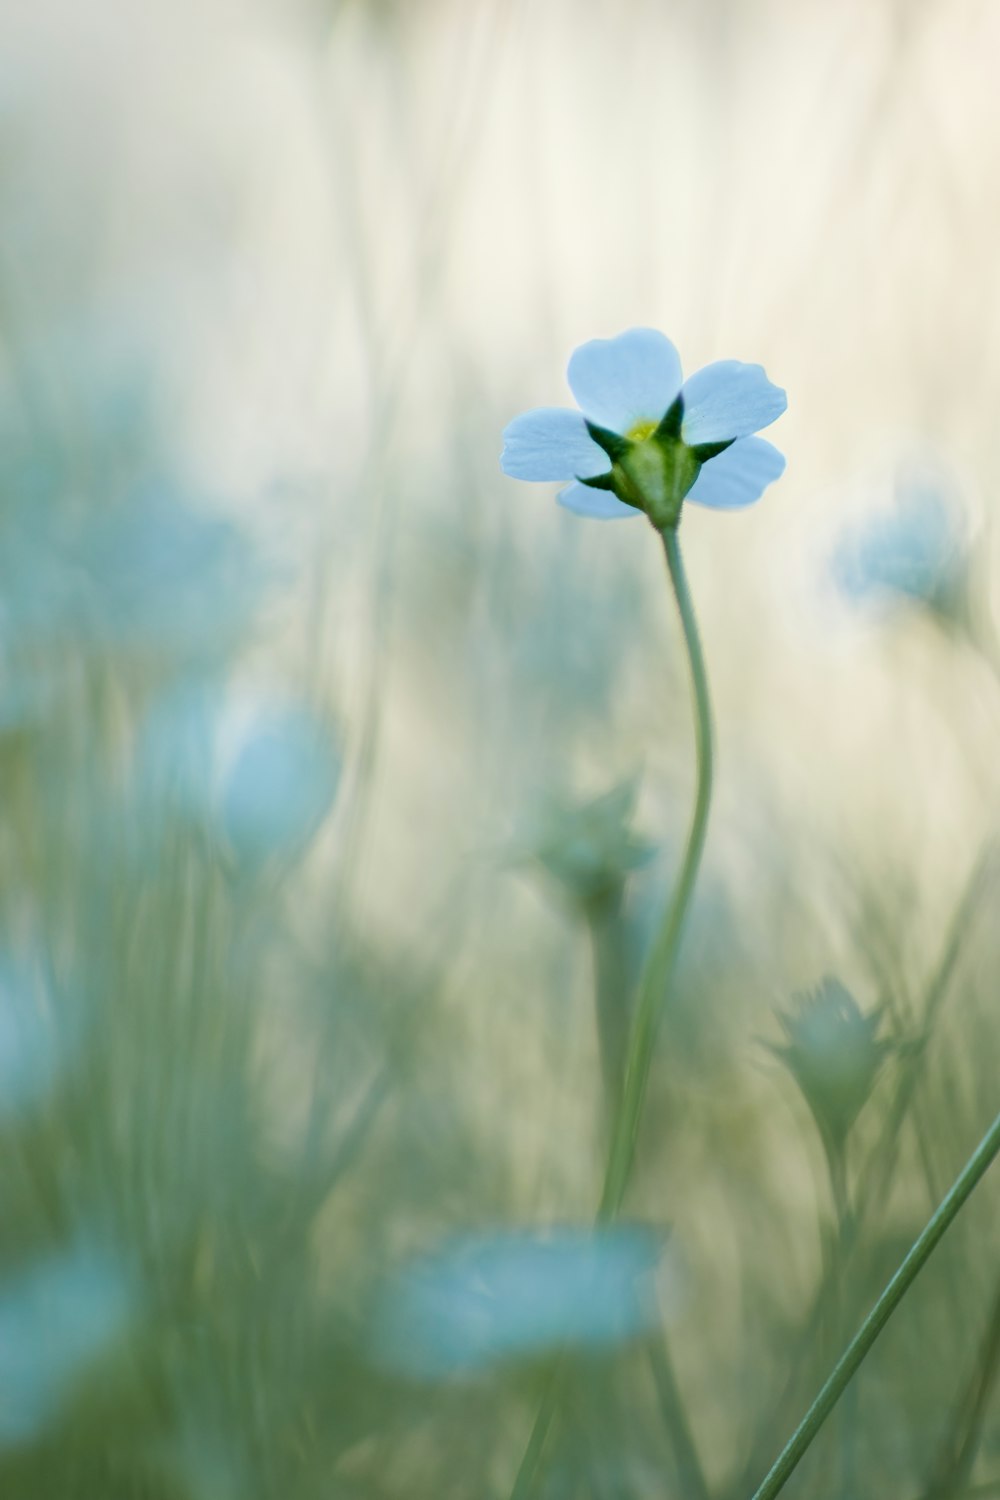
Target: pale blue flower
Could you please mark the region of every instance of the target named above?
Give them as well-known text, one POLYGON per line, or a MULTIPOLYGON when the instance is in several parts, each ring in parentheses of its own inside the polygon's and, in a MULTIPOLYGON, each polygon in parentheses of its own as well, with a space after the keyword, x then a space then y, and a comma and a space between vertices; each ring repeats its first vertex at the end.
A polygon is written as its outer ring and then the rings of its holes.
POLYGON ((232 847, 241 859, 254 864, 275 854, 293 856, 308 844, 334 803, 340 776, 340 758, 328 733, 305 709, 293 704, 274 708, 255 723, 244 741, 226 779, 221 802, 223 828, 232 847))
POLYGON ((142 484, 121 503, 106 509, 77 503, 60 475, 41 473, 12 484, 14 499, 4 515, 0 545, 0 630, 8 645, 60 647, 63 643, 133 653, 173 656, 185 661, 218 658, 234 645, 249 621, 264 575, 247 538, 232 521, 191 504, 168 482, 142 484))
POLYGON ((711 363, 684 382, 679 357, 672 342, 654 329, 636 328, 610 340, 594 340, 576 349, 568 365, 568 383, 581 409, 542 408, 519 415, 505 429, 501 467, 511 477, 531 481, 571 481, 556 498, 576 513, 600 519, 624 518, 645 511, 658 526, 675 524, 683 498, 714 509, 737 509, 753 503, 784 470, 785 459, 770 443, 752 435, 777 419, 787 407, 785 392, 768 381, 762 366, 727 360, 711 363))
POLYGON ((48 1254, 20 1272, 0 1278, 0 1449, 34 1441, 49 1422, 57 1418, 72 1394, 82 1386, 93 1367, 121 1341, 138 1310, 136 1281, 129 1268, 114 1255, 95 1244, 81 1242, 65 1250, 48 1254))
POLYGON ((341 771, 341 750, 333 729, 304 702, 271 694, 241 702, 237 693, 227 702, 224 681, 207 675, 175 684, 153 703, 139 739, 136 769, 136 799, 149 824, 140 830, 140 853, 145 847, 141 839, 148 833, 154 851, 163 833, 176 819, 200 828, 225 845, 243 866, 254 868, 271 859, 293 859, 303 852, 326 818, 337 796, 341 771))
POLYGON ((167 484, 150 484, 104 519, 94 521, 79 548, 78 561, 91 586, 92 606, 85 629, 108 644, 167 651, 185 658, 213 656, 233 644, 248 621, 262 574, 246 538, 230 520, 192 507, 167 484))
POLYGON ((639 1226, 618 1226, 594 1231, 571 1228, 536 1231, 526 1230, 460 1238, 397 1272, 383 1287, 375 1316, 374 1351, 379 1363, 413 1379, 439 1379, 475 1373, 512 1359, 537 1356, 559 1349, 600 1350, 646 1333, 660 1321, 651 1279, 663 1252, 663 1233, 639 1226))
POLYGON ((966 521, 957 503, 931 474, 899 476, 893 505, 871 515, 841 536, 832 559, 833 580, 851 603, 870 603, 902 596, 948 615, 964 585, 968 562, 966 521))

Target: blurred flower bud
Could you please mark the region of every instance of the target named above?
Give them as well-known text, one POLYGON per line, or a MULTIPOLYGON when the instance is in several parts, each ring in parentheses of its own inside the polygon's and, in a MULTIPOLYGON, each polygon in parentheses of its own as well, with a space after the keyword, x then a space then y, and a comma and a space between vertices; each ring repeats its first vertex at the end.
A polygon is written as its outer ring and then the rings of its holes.
POLYGON ((852 1127, 869 1096, 891 1044, 879 1038, 880 1010, 864 1015, 852 995, 837 979, 827 976, 813 992, 798 997, 797 1010, 778 1016, 788 1038, 787 1043, 770 1048, 789 1069, 810 1108, 827 1149, 841 1151, 852 1127))
POLYGON ((631 825, 638 788, 637 778, 631 777, 595 799, 553 806, 544 821, 542 830, 531 851, 531 858, 561 885, 572 899, 588 906, 619 893, 629 873, 649 863, 655 851, 653 845, 633 833, 631 825))

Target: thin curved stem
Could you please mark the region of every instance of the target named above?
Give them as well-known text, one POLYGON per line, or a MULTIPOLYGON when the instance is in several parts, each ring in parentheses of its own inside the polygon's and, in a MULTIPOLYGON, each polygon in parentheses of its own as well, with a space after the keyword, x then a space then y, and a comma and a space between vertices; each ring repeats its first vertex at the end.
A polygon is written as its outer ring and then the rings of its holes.
MULTIPOLYGON (((680 874, 642 976, 635 1015, 630 1034, 622 1092, 612 1128, 611 1146, 597 1218, 599 1225, 616 1219, 629 1181, 655 1040, 704 846, 711 796, 713 763, 711 718, 706 670, 693 607, 675 528, 666 528, 660 532, 689 662, 695 717, 697 780, 695 803, 680 874)), ((523 1500, 531 1493, 545 1441, 558 1404, 565 1364, 561 1356, 551 1368, 530 1438, 516 1478, 511 1500, 523 1500)))
MULTIPOLYGON (((845 1249, 845 1259, 855 1256, 864 1227, 873 1209, 886 1203, 897 1160, 899 1140, 942 1005, 949 993, 961 952, 1000 864, 1000 846, 991 838, 979 854, 948 924, 941 955, 924 995, 921 1024, 914 1049, 899 1064, 896 1089, 880 1139, 859 1179, 845 1249)), ((805 1360, 814 1345, 829 1284, 825 1277, 817 1291, 799 1336, 797 1349, 785 1378, 775 1413, 776 1417, 786 1410, 805 1360)), ((759 1436, 745 1468, 728 1491, 728 1500, 736 1500, 751 1489, 768 1460, 769 1450, 759 1436)))
POLYGON ((630 1177, 656 1037, 665 1004, 665 993, 672 977, 703 850, 711 800, 713 769, 712 727, 707 677, 694 611, 675 528, 661 531, 668 570, 681 622, 690 669, 694 707, 697 777, 695 802, 680 874, 643 973, 629 1045, 622 1096, 615 1124, 597 1221, 610 1223, 619 1212, 630 1177))
POLYGON ((979 1446, 988 1405, 1000 1368, 1000 1290, 994 1296, 989 1323, 970 1379, 953 1415, 949 1429, 941 1445, 938 1459, 921 1500, 953 1500, 957 1496, 966 1493, 979 1446))
MULTIPOLYGON (((622 918, 622 893, 619 888, 609 900, 589 905, 587 916, 594 953, 596 1010, 607 1119, 612 1126, 618 1115, 625 1068, 625 1051, 628 1039, 628 1012, 622 1005, 628 981, 628 964, 622 918)), ((649 1342, 648 1359, 652 1383, 676 1462, 681 1491, 692 1500, 709 1500, 709 1491, 675 1371, 665 1329, 659 1329, 649 1342)))
POLYGON ((774 1500, 810 1446, 901 1300, 1000 1150, 1000 1119, 998 1115, 851 1341, 804 1417, 755 1494, 752 1500, 774 1500))

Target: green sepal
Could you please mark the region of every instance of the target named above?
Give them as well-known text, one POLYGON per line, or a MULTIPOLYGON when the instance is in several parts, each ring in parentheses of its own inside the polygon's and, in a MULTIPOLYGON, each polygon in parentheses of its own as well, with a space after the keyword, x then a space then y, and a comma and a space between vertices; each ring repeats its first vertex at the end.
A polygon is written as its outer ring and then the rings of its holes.
POLYGON ((691 450, 700 464, 702 464, 719 455, 731 446, 736 439, 731 439, 713 443, 706 443, 692 446, 691 450))
POLYGON ((684 411, 683 395, 679 393, 659 423, 653 435, 658 439, 666 439, 679 440, 681 436, 681 428, 684 411))
POLYGON ((614 432, 604 428, 585 419, 585 424, 588 432, 593 441, 601 448, 614 463, 619 462, 629 451, 632 446, 630 440, 614 432))
POLYGON ((615 492, 615 486, 613 472, 609 472, 588 478, 583 478, 575 476, 578 482, 588 487, 615 492))

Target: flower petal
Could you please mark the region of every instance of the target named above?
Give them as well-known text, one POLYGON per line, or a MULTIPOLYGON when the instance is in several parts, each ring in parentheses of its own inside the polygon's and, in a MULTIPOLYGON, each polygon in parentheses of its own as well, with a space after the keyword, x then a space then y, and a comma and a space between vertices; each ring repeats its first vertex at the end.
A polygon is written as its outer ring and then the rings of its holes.
POLYGON ((568 368, 568 382, 585 416, 596 424, 623 435, 639 421, 658 422, 673 402, 681 386, 682 373, 679 355, 670 340, 656 330, 636 327, 611 340, 593 340, 579 347, 571 357, 568 368))
POLYGON ((589 436, 583 418, 578 412, 560 408, 542 408, 527 412, 513 419, 503 431, 504 448, 500 460, 503 471, 511 477, 531 481, 569 480, 575 477, 591 478, 608 471, 611 465, 607 456, 589 436))
POLYGON ((686 499, 707 507, 725 510, 741 508, 755 502, 770 483, 780 477, 785 467, 785 457, 772 445, 761 438, 749 437, 735 442, 720 454, 705 463, 686 499))
POLYGON ((374 1311, 370 1337, 375 1360, 385 1368, 411 1380, 432 1381, 466 1377, 525 1358, 536 1359, 554 1350, 610 1351, 656 1327, 660 1318, 654 1279, 664 1253, 663 1234, 648 1227, 617 1225, 594 1230, 560 1228, 544 1231, 523 1230, 458 1238, 400 1268, 386 1278, 374 1311))
POLYGON ((624 519, 642 514, 639 510, 621 501, 609 491, 590 487, 579 483, 573 483, 558 493, 557 500, 560 505, 582 516, 603 520, 624 519))
POLYGON ((729 360, 711 363, 685 381, 682 392, 684 407, 682 438, 690 446, 727 441, 748 436, 769 425, 785 411, 787 404, 786 392, 769 381, 762 366, 729 360))

